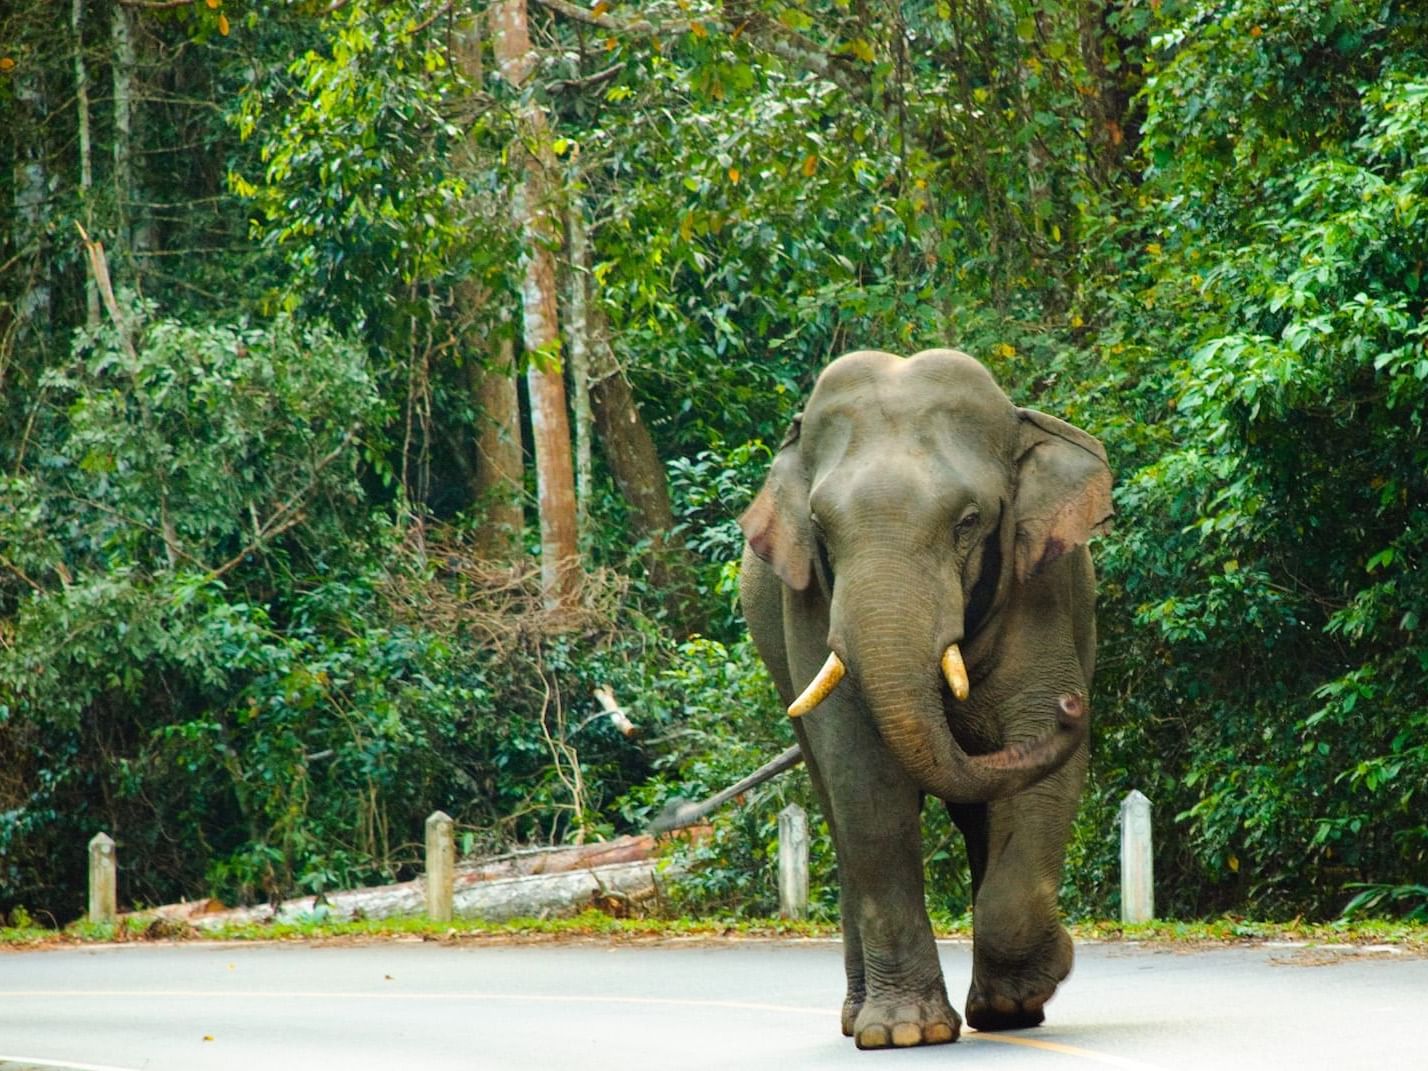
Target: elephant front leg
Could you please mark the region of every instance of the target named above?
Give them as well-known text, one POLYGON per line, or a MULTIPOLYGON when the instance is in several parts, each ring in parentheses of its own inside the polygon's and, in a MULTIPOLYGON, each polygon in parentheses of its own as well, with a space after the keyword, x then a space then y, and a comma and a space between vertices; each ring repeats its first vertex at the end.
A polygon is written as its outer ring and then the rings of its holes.
POLYGON ((1084 757, 1077 757, 1051 778, 1011 799, 969 808, 953 808, 952 815, 965 832, 974 878, 974 911, 973 975, 965 1006, 968 1024, 979 1030, 1003 1030, 1037 1026, 1045 1019, 1044 1006, 1073 968, 1073 944, 1060 920, 1057 898, 1063 857, 1084 773, 1084 757))
POLYGON ((829 819, 838 858, 848 991, 842 1011, 842 1030, 864 1049, 952 1042, 960 1035, 961 1020, 948 1002, 937 951, 924 904, 919 792, 881 751, 875 738, 856 745, 820 751, 813 731, 814 771, 829 819))
POLYGON ((845 941, 849 941, 849 994, 843 1014, 844 1032, 852 1036, 860 1050, 954 1042, 960 1034, 961 1020, 948 1001, 936 948, 923 908, 893 901, 877 905, 864 895, 856 895, 850 910, 844 913, 845 941), (861 951, 861 967, 851 962, 853 952, 861 951), (861 999, 855 994, 861 981, 861 999), (856 917, 856 928, 849 924, 856 917))
POLYGON ((844 940, 844 955, 848 986, 841 1017, 842 1032, 863 1049, 954 1042, 960 1033, 961 1020, 948 1002, 934 943, 931 950, 932 963, 928 968, 918 941, 907 939, 917 932, 898 934, 893 942, 878 941, 879 950, 870 952, 874 962, 873 979, 869 985, 869 952, 862 940, 863 929, 876 923, 865 910, 861 894, 844 882, 841 887, 844 940))

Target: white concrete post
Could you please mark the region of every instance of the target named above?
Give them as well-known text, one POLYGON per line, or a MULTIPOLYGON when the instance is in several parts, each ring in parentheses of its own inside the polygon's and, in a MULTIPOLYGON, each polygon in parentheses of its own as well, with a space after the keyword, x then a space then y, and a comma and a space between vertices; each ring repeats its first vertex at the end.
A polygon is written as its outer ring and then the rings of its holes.
POLYGON ((1151 921, 1154 917, 1153 890, 1153 864, 1151 814, 1151 802, 1139 790, 1132 790, 1125 798, 1120 809, 1121 835, 1121 920, 1125 923, 1138 923, 1151 921))
POLYGON ((783 917, 791 919, 804 919, 807 913, 809 877, 809 837, 806 813, 796 804, 790 804, 779 814, 778 877, 780 912, 783 917))
POLYGON ((438 810, 428 817, 425 824, 426 910, 429 918, 438 922, 450 922, 453 915, 454 874, 455 853, 454 844, 454 822, 448 815, 438 810))
POLYGON ((115 922, 117 916, 117 858, 115 842, 106 833, 100 832, 93 837, 88 844, 89 860, 89 885, 88 918, 91 923, 115 922))

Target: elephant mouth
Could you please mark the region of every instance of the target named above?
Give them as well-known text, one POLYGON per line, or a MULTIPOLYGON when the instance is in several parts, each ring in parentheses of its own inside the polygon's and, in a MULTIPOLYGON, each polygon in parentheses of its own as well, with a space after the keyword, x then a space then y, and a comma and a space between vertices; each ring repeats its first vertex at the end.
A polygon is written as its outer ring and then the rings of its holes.
MULTIPOLYGON (((830 652, 823 666, 802 693, 787 709, 789 717, 800 717, 817 708, 838 685, 848 670, 836 652, 830 652)), ((970 685, 964 661, 957 643, 947 645, 939 661, 942 677, 951 693, 958 701, 964 701, 970 696, 970 685)))

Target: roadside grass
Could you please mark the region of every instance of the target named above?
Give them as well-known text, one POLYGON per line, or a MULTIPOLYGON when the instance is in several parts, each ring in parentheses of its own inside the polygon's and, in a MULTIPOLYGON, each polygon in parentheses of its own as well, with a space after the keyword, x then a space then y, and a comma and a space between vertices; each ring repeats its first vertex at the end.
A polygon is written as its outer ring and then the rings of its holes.
MULTIPOLYGON (((833 938, 840 934, 837 924, 768 918, 755 920, 618 918, 593 910, 572 917, 555 919, 518 919, 499 923, 467 918, 441 924, 424 918, 393 918, 345 921, 317 918, 203 928, 137 912, 114 923, 96 924, 81 920, 61 929, 42 927, 25 918, 22 925, 0 926, 0 949, 163 940, 228 941, 328 941, 390 939, 416 939, 450 942, 493 940, 545 942, 563 939, 600 938, 615 940, 833 938)), ((1105 921, 1075 923, 1069 927, 1077 940, 1122 941, 1167 944, 1294 942, 1316 945, 1388 945, 1428 955, 1428 925, 1382 920, 1265 922, 1230 917, 1200 921, 1160 921, 1131 925, 1105 921)), ((965 917, 934 920, 934 930, 940 938, 971 938, 970 920, 965 917)))

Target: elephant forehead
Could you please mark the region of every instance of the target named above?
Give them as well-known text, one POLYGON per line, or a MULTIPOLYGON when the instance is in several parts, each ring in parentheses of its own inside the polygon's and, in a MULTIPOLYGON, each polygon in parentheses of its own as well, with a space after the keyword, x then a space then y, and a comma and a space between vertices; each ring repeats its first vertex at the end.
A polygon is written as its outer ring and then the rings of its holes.
POLYGON ((834 397, 826 395, 820 406, 809 405, 804 415, 802 448, 810 471, 839 467, 853 460, 873 458, 880 463, 894 463, 900 457, 929 460, 939 458, 956 468, 983 462, 1003 469, 1014 447, 1016 426, 1013 407, 978 397, 953 394, 933 389, 883 389, 875 387, 834 397))
POLYGON ((858 421, 901 423, 943 419, 950 415, 969 421, 986 421, 989 427, 1000 422, 1002 428, 1011 426, 1012 405, 984 367, 972 357, 955 350, 925 350, 907 359, 881 351, 857 351, 834 360, 819 377, 805 413, 805 421, 812 424, 858 421))

